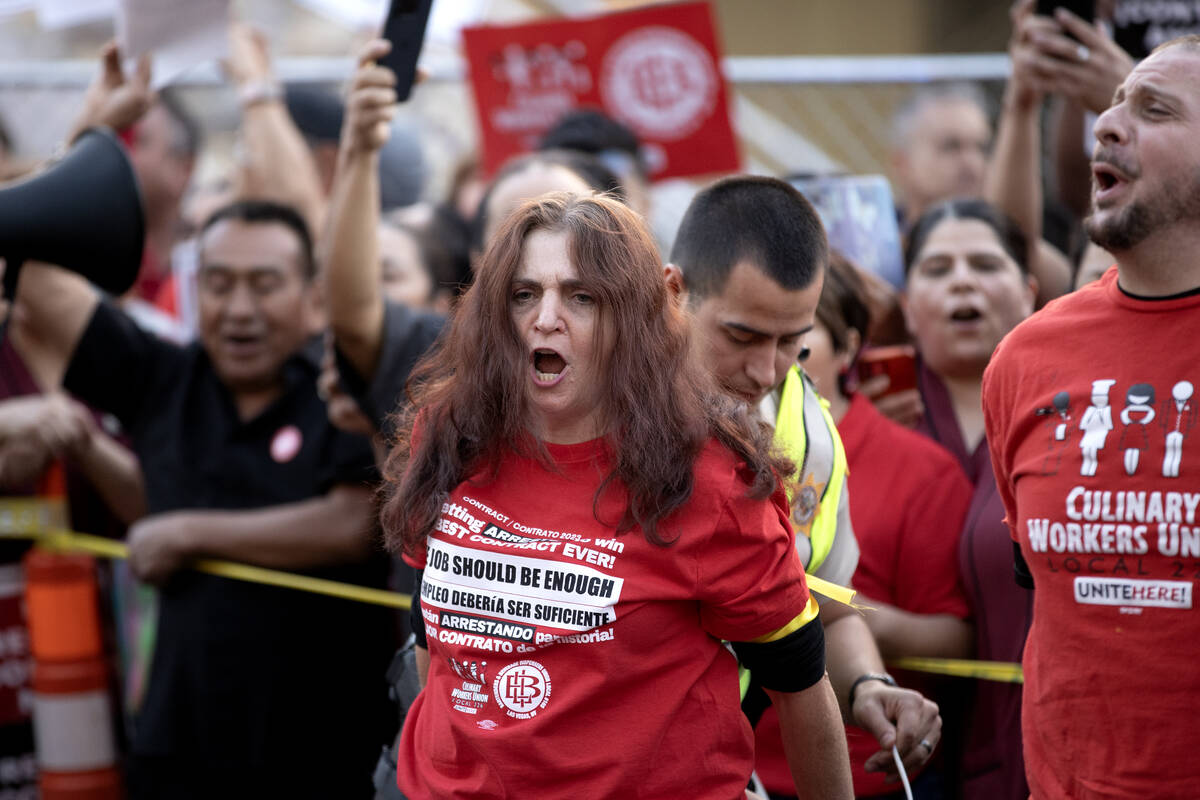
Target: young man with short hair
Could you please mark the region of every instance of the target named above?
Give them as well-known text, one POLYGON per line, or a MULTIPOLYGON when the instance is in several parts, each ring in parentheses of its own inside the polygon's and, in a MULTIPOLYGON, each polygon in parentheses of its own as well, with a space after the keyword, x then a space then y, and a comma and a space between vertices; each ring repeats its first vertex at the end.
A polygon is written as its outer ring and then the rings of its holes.
MULTIPOLYGON (((812 329, 830 252, 824 230, 812 205, 792 187, 774 178, 741 176, 721 180, 697 194, 684 216, 665 273, 667 282, 693 312, 695 344, 720 381, 732 392, 758 408, 764 419, 776 427, 777 440, 798 466, 792 518, 806 570, 833 583, 848 585, 858 562, 858 549, 850 523, 845 488, 845 459, 835 425, 797 364, 803 357, 805 335, 812 329)), ((869 759, 865 768, 895 774, 890 748, 896 743, 910 771, 926 761, 940 738, 941 722, 936 705, 912 691, 898 688, 884 671, 882 659, 865 623, 853 610, 832 601, 822 605, 830 677, 846 720, 869 730, 883 748, 869 759)))

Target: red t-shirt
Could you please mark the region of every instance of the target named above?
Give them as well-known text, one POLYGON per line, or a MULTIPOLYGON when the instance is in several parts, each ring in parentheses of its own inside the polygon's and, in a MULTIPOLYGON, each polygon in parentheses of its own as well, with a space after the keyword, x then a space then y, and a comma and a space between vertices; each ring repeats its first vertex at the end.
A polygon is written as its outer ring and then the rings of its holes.
MULTIPOLYGON (((971 487, 955 458, 933 441, 885 418, 863 395, 855 395, 837 427, 847 453, 850 513, 861 553, 852 584, 864 595, 919 614, 949 614, 965 619, 969 612, 959 580, 957 556, 958 536, 970 502, 971 487)), ((772 792, 791 795, 794 791, 782 748, 776 713, 769 708, 756 728, 756 768, 766 788, 772 792)), ((863 763, 880 748, 871 734, 852 725, 846 727, 856 797, 895 793, 897 784, 885 782, 882 773, 865 773, 863 763)))
MULTIPOLYGON (((551 471, 532 459, 509 454, 494 480, 468 480, 453 492, 417 566, 425 568, 421 599, 431 657, 429 680, 407 717, 400 748, 398 785, 413 800, 435 797, 573 797, 707 798, 726 800, 742 797, 752 767, 752 734, 740 708, 736 661, 719 640, 747 641, 779 629, 802 613, 809 599, 781 491, 768 501, 749 500, 732 454, 711 442, 696 461, 693 499, 666 523, 665 533, 678 539, 669 547, 652 546, 638 530, 619 536, 598 521, 593 505, 595 491, 610 467, 601 443, 547 447, 557 469, 551 471)), ((598 509, 600 519, 618 520, 617 499, 608 496, 598 509)))
POLYGON ((1160 301, 1138 301, 1120 292, 1115 269, 1099 281, 1052 303, 1010 333, 998 349, 984 377, 984 406, 989 440, 1006 515, 1035 580, 1034 613, 1024 655, 1023 737, 1029 786, 1034 800, 1196 797, 1200 789, 1200 761, 1195 754, 1200 718, 1195 712, 1200 694, 1200 622, 1193 599, 1200 568, 1200 404, 1194 390, 1200 379, 1200 295, 1160 301))

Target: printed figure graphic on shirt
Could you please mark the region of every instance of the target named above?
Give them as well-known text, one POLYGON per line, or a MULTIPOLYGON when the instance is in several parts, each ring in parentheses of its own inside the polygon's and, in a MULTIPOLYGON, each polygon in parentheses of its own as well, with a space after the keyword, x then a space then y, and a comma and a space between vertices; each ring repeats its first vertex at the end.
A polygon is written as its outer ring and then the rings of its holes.
POLYGON ((451 657, 448 660, 453 671, 463 680, 478 683, 487 683, 486 672, 487 662, 471 661, 465 663, 451 657))
POLYGON ((1149 448, 1149 436, 1145 427, 1157 416, 1154 408, 1155 394, 1154 387, 1147 383, 1139 383, 1131 386, 1126 392, 1126 405, 1119 416, 1124 427, 1119 444, 1124 451, 1124 460, 1125 470, 1128 475, 1134 475, 1137 470, 1141 451, 1149 448))
POLYGON ((1046 476, 1056 475, 1058 471, 1066 444, 1066 431, 1071 418, 1069 411, 1069 393, 1065 391, 1060 391, 1053 396, 1051 405, 1037 408, 1034 415, 1048 417, 1047 425, 1052 431, 1047 447, 1047 452, 1042 465, 1041 475, 1046 476), (1052 417, 1057 414, 1057 421, 1052 417))
POLYGON ((1197 410, 1192 400, 1194 386, 1190 381, 1181 380, 1172 387, 1171 400, 1164 400, 1161 422, 1166 433, 1165 442, 1165 450, 1162 473, 1164 477, 1179 477, 1184 435, 1196 425, 1197 410))
POLYGON ((1098 451, 1103 449, 1109 432, 1113 429, 1112 411, 1108 395, 1111 387, 1117 382, 1113 379, 1093 380, 1091 398, 1092 404, 1086 409, 1080 421, 1079 427, 1084 433, 1079 445, 1083 456, 1080 474, 1084 476, 1095 476, 1098 463, 1098 451))

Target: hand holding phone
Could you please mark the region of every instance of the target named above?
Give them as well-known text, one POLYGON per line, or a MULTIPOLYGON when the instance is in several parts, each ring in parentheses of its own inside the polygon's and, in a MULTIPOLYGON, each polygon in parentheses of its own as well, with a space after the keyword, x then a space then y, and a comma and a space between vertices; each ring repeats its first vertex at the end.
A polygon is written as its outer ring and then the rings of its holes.
MULTIPOLYGON (((1096 4, 1091 0, 1036 0, 1035 13, 1025 21, 1032 28, 1039 28, 1043 33, 1027 43, 1043 58, 1036 69, 1042 91, 1049 94, 1058 94, 1095 113, 1101 113, 1109 107, 1114 93, 1131 70, 1134 62, 1125 51, 1094 24, 1096 4), (1072 14, 1055 14, 1060 8, 1072 14)), ((1033 0, 1022 0, 1021 8, 1033 5, 1033 0)))
POLYGON ((924 414, 924 406, 917 384, 915 352, 910 345, 869 348, 860 354, 857 372, 860 382, 858 391, 870 400, 881 414, 895 422, 909 428, 915 428, 924 414))
POLYGON ((340 144, 342 155, 348 157, 357 154, 376 153, 388 140, 391 134, 391 122, 397 110, 394 86, 395 76, 391 71, 379 65, 379 61, 390 51, 390 42, 377 39, 367 43, 358 54, 358 67, 348 83, 340 144))
POLYGON ((913 347, 908 345, 888 346, 866 348, 861 352, 857 361, 857 374, 860 382, 865 382, 879 375, 886 375, 889 380, 888 387, 879 394, 885 396, 916 388, 917 384, 916 374, 915 351, 913 347))

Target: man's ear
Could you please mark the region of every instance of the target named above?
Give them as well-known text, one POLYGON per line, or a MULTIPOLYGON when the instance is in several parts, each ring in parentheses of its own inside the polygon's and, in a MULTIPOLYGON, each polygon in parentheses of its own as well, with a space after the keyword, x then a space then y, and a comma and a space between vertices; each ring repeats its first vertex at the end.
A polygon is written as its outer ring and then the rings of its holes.
POLYGON ((675 300, 678 305, 682 306, 686 304, 688 293, 684 281, 683 275, 680 269, 674 264, 668 263, 663 266, 663 276, 668 292, 675 300))

